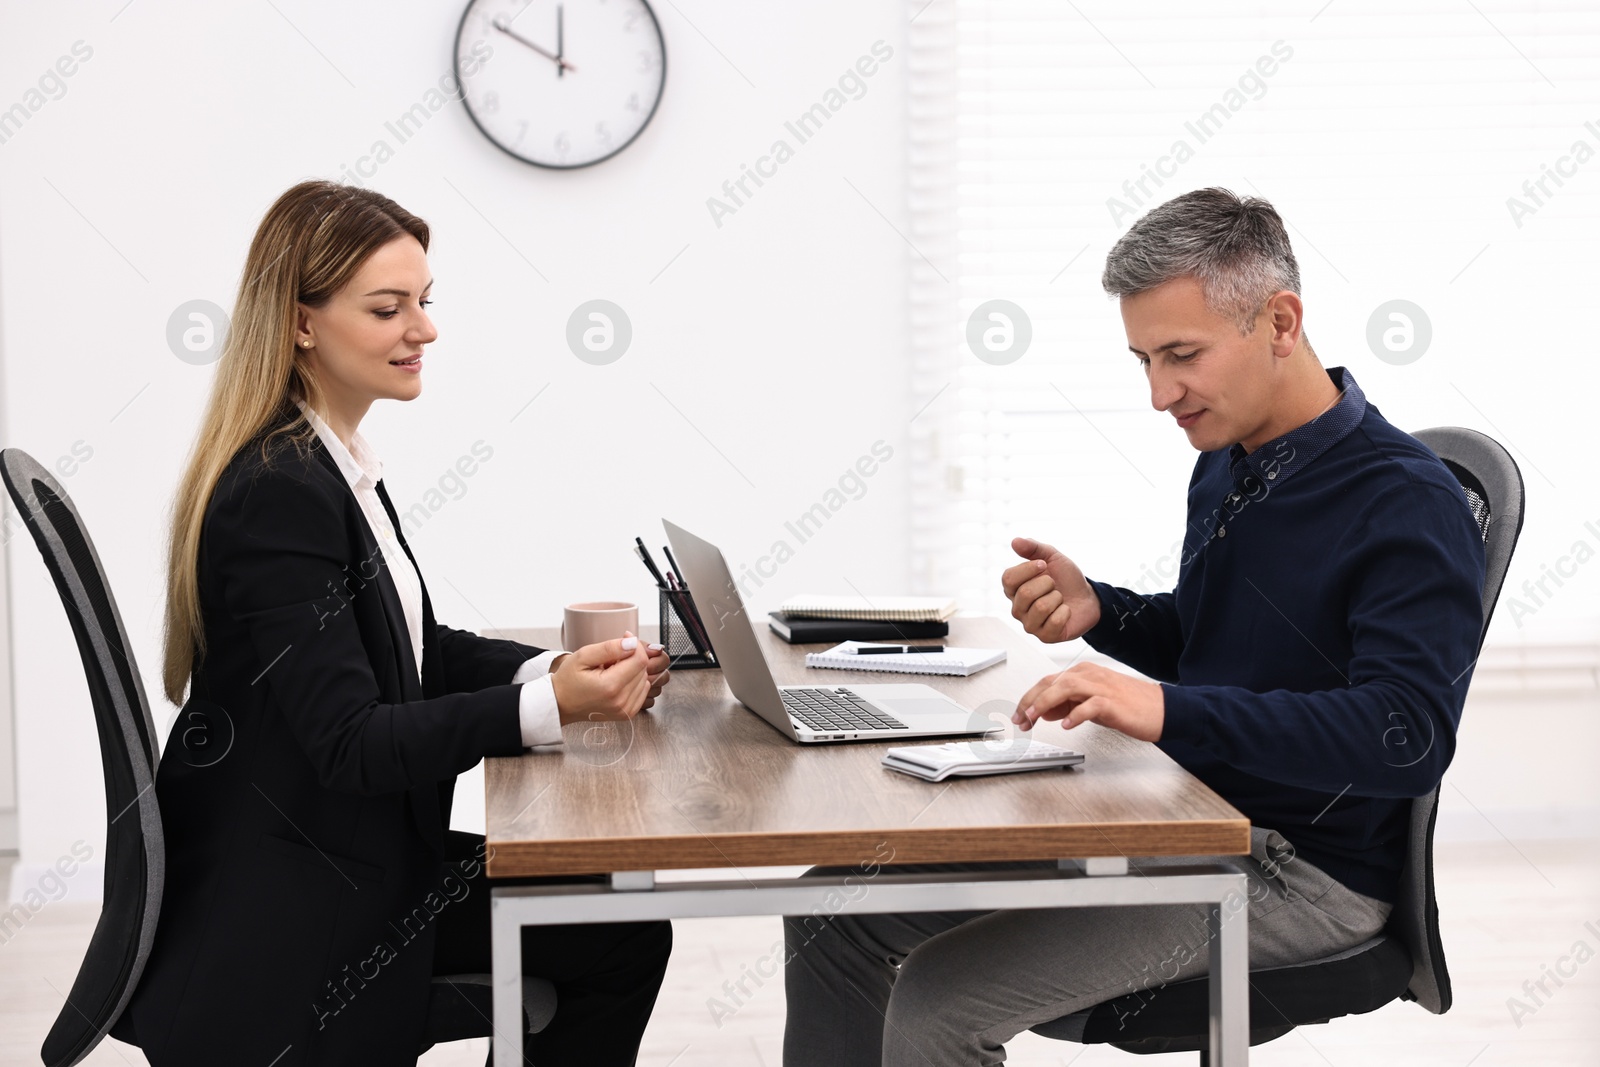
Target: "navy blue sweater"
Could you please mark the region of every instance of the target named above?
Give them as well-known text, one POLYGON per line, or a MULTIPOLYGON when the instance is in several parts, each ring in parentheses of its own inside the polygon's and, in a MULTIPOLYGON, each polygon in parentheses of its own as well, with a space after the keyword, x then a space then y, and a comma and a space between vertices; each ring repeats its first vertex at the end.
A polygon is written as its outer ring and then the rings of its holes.
POLYGON ((1189 486, 1187 528, 1175 591, 1149 595, 1091 580, 1104 614, 1085 638, 1090 645, 1164 684, 1165 720, 1159 747, 1259 825, 1278 830, 1303 858, 1358 892, 1393 903, 1406 850, 1410 799, 1434 789, 1448 764, 1482 629, 1483 541, 1460 485, 1431 450, 1384 419, 1342 367, 1328 372, 1343 394, 1329 412, 1246 455, 1241 445, 1200 455, 1189 486))

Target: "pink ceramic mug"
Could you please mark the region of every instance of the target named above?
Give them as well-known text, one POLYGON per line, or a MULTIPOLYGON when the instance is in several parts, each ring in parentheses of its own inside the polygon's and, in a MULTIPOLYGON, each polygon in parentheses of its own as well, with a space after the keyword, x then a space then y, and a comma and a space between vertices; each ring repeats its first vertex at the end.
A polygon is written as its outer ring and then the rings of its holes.
POLYGON ((622 638, 625 631, 638 635, 638 608, 636 604, 626 602, 603 601, 572 604, 565 608, 561 631, 562 649, 572 652, 586 645, 622 638))

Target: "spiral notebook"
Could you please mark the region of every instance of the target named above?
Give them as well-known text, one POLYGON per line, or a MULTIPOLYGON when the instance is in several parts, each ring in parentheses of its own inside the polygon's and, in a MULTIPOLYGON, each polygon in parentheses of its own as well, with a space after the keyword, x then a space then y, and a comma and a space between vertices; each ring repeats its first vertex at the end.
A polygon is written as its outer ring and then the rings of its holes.
POLYGON ((854 649, 869 642, 846 641, 822 652, 806 655, 806 666, 810 667, 936 675, 967 676, 1006 660, 1005 649, 947 647, 939 653, 855 655, 854 649))

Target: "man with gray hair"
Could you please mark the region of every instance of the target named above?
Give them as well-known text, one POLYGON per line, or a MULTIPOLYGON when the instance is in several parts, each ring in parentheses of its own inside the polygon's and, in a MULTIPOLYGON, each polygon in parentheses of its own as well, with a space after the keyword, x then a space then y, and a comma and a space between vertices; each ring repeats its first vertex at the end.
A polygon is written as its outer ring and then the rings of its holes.
MULTIPOLYGON (((1119 302, 1130 349, 1148 378, 1153 408, 1171 414, 1199 455, 1188 489, 1188 518, 1176 589, 1151 596, 1089 579, 1065 553, 1026 537, 1011 542, 1022 561, 1002 573, 1003 586, 1024 629, 1049 643, 1079 638, 1147 678, 1084 663, 1041 679, 1019 701, 1014 721, 1025 730, 1041 719, 1096 723, 1155 744, 1250 818, 1252 855, 1214 858, 1247 874, 1251 968, 1307 961, 1359 944, 1383 929, 1396 896, 1412 800, 1436 787, 1449 761, 1481 632, 1482 537, 1457 480, 1425 445, 1386 422, 1342 366, 1324 370, 1306 338, 1298 269, 1282 221, 1269 203, 1213 187, 1180 196, 1143 216, 1111 249, 1101 282, 1119 302)), ((787 918, 785 1064, 921 1066, 998 1063, 1016 1033, 1122 995, 1207 973, 1205 907, 1197 905, 787 918)), ((1136 858, 1134 872, 1173 862, 1136 858)))

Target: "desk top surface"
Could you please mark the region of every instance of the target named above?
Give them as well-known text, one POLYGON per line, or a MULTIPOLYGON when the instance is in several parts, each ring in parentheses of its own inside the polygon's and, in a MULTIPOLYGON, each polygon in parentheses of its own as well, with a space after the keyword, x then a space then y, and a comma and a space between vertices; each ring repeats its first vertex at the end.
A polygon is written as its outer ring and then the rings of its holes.
MULTIPOLYGON (((562 747, 486 761, 486 818, 490 877, 513 877, 631 870, 809 864, 837 865, 1248 853, 1249 822, 1241 813, 1151 745, 1089 723, 1066 733, 1053 723, 1038 724, 1034 737, 1086 754, 1082 767, 929 783, 882 768, 878 761, 891 742, 793 743, 733 699, 719 669, 675 670, 660 700, 630 724, 568 724, 562 747)), ((956 618, 947 641, 952 645, 1007 648, 1007 661, 966 679, 805 668, 804 655, 828 645, 787 645, 761 619, 757 633, 779 685, 927 682, 973 710, 977 719, 1007 722, 1017 700, 1037 679, 1057 669, 1034 641, 995 618, 956 618)), ((557 647, 556 630, 543 628, 489 632, 543 647, 557 647)))

